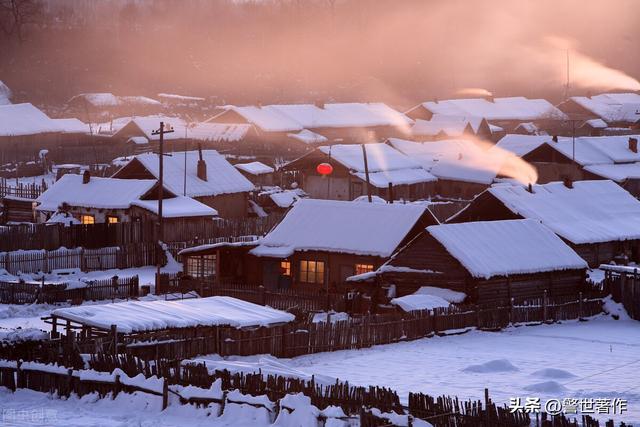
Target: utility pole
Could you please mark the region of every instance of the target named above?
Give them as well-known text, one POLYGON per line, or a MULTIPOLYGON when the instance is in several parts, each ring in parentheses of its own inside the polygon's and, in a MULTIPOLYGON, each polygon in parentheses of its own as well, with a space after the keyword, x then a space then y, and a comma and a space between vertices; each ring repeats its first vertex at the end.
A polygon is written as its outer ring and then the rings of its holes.
MULTIPOLYGON (((163 172, 164 154, 163 150, 164 138, 164 134, 174 132, 173 128, 168 123, 165 127, 165 123, 161 120, 159 130, 152 131, 152 135, 159 135, 159 150, 158 154, 159 156, 158 197, 158 244, 161 246, 164 240, 163 207, 163 172)), ((162 264, 161 260, 162 260, 161 252, 159 250, 157 258, 156 289, 160 281, 160 276, 162 264)))
POLYGON ((368 163, 367 154, 365 144, 362 144, 362 149, 364 162, 365 174, 367 189, 367 191, 368 203, 372 203, 372 199, 370 181, 368 163))

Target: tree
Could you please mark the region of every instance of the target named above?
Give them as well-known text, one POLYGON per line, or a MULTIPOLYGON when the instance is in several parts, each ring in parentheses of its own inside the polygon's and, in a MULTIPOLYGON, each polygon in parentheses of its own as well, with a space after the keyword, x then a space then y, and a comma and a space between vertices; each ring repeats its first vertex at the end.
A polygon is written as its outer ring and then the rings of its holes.
POLYGON ((16 37, 20 42, 24 41, 24 29, 26 25, 38 23, 42 15, 42 0, 0 0, 0 30, 8 37, 16 37))

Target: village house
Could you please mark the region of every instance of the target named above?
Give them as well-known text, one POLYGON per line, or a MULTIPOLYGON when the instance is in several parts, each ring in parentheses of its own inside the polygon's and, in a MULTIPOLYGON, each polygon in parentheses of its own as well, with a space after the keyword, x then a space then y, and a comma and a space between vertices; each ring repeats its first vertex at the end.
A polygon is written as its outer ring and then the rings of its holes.
MULTIPOLYGON (((92 177, 86 170, 83 175, 66 174, 36 199, 37 222, 59 222, 59 214, 69 214, 79 223, 86 224, 132 222, 156 222, 158 217, 158 181, 154 179, 141 179, 129 180, 113 178, 92 177)), ((215 210, 191 198, 177 195, 165 188, 163 194, 163 218, 167 221, 167 225, 183 221, 210 219, 218 215, 215 210)))
POLYGON ((267 186, 272 186, 277 184, 277 179, 274 168, 258 161, 246 163, 238 163, 234 165, 241 173, 255 185, 258 187, 267 186))
MULTIPOLYGON (((575 296, 585 279, 587 264, 566 244, 550 230, 536 220, 505 220, 436 225, 430 226, 375 272, 379 283, 394 285, 398 296, 410 294, 423 286, 429 286, 448 289, 466 294, 471 302, 509 304, 512 298, 519 299, 542 297, 546 292, 548 296, 575 296)), ((372 275, 362 275, 351 280, 370 280, 372 275)))
POLYGON ((368 193, 367 182, 368 178, 371 194, 387 200, 391 199, 416 200, 426 198, 434 194, 436 178, 421 167, 419 163, 384 143, 362 145, 354 144, 323 146, 284 166, 282 171, 294 171, 298 176, 300 185, 312 198, 338 200, 353 200, 368 193), (331 165, 331 172, 322 176, 318 171, 318 165, 325 164, 331 165), (363 149, 366 152, 366 168, 363 149))
POLYGON ((489 124, 486 119, 479 117, 451 116, 440 114, 433 114, 430 120, 416 119, 411 129, 411 134, 414 139, 423 141, 430 140, 447 139, 465 137, 476 137, 480 139, 489 141, 493 139, 494 132, 498 133, 503 130, 496 126, 489 124))
MULTIPOLYGON (((221 155, 216 150, 198 150, 200 151, 169 152, 164 158, 164 166, 163 181, 164 185, 171 193, 192 198, 216 210, 222 218, 237 217, 246 217, 248 212, 248 203, 249 193, 255 189, 254 185, 248 180, 221 155)), ((112 176, 113 178, 126 179, 159 179, 159 162, 157 154, 147 153, 135 156, 112 176)))
POLYGON ((640 183, 637 178, 640 155, 638 151, 638 135, 587 137, 561 137, 541 136, 507 135, 495 145, 500 149, 510 151, 535 167, 538 173, 538 183, 545 183, 563 180, 613 179, 634 195, 640 195, 640 183))
POLYGON ((443 198, 469 200, 489 187, 498 176, 506 157, 497 151, 490 151, 480 147, 472 141, 464 139, 446 140, 419 142, 390 138, 387 143, 414 161, 419 163, 424 169, 437 178, 435 185, 435 194, 443 198))
POLYGON ((348 143, 361 143, 370 142, 408 133, 411 120, 401 113, 382 103, 325 103, 319 102, 315 104, 291 104, 256 106, 229 106, 221 107, 221 112, 208 121, 220 123, 249 123, 255 127, 261 139, 283 152, 291 151, 298 153, 309 151, 317 144, 343 142, 348 143))
POLYGON ((606 123, 606 127, 617 127, 628 128, 640 122, 640 93, 628 92, 630 93, 606 93, 593 96, 574 96, 558 105, 558 109, 571 116, 582 117, 586 119, 600 119, 606 123))
POLYGON ((84 93, 74 96, 67 102, 66 111, 88 122, 94 122, 104 119, 115 117, 126 116, 156 114, 162 112, 162 103, 154 99, 143 96, 119 96, 109 92, 104 93, 84 93))
POLYGON ((268 288, 300 288, 310 290, 341 290, 348 277, 373 271, 385 262, 392 254, 415 236, 426 226, 438 223, 425 206, 412 204, 388 204, 302 199, 297 201, 279 224, 262 239, 215 244, 186 249, 180 252, 188 276, 196 277, 210 276, 215 283, 240 283, 261 284, 268 288))
POLYGON ((497 185, 490 188, 475 198, 470 205, 448 220, 453 223, 515 219, 533 219, 542 223, 567 242, 591 267, 596 267, 602 263, 608 263, 615 258, 619 262, 626 260, 640 261, 640 202, 629 193, 610 180, 596 180, 598 181, 556 182, 528 187, 517 185, 497 185))
POLYGON ((413 120, 431 120, 437 114, 448 116, 475 117, 484 119, 489 123, 503 129, 507 132, 511 132, 520 124, 524 122, 533 122, 541 129, 552 129, 558 126, 558 121, 566 120, 567 116, 549 102, 543 99, 530 99, 523 97, 507 97, 505 98, 480 98, 440 100, 424 102, 408 110, 405 114, 413 120))
POLYGON ((29 103, 0 105, 0 165, 10 162, 39 159, 42 150, 47 150, 53 158, 61 155, 60 151, 65 151, 70 148, 75 149, 91 141, 90 130, 89 126, 76 119, 51 119, 41 110, 29 103))

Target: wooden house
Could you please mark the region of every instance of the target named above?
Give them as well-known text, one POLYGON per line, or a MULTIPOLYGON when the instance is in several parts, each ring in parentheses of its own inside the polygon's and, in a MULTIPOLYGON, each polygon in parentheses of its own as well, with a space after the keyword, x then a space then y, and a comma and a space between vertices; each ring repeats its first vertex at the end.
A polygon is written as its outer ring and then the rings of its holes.
MULTIPOLYGON (((167 153, 164 159, 164 185, 172 194, 181 195, 192 198, 216 210, 221 217, 245 217, 248 212, 248 194, 255 189, 254 185, 248 180, 221 155, 215 150, 190 151, 167 153)), ((123 179, 150 179, 157 180, 159 176, 159 167, 158 154, 146 153, 134 157, 112 176, 116 178, 123 179)))
POLYGON ((451 218, 449 222, 456 223, 478 221, 517 219, 534 219, 545 225, 569 244, 590 266, 595 267, 602 263, 607 263, 618 257, 618 262, 625 257, 636 261, 640 260, 640 202, 629 193, 610 180, 596 180, 598 181, 558 182, 528 187, 516 185, 500 185, 492 187, 475 198, 470 205, 451 218))
POLYGON ((609 127, 628 127, 640 120, 640 93, 627 92, 629 93, 606 93, 593 96, 574 96, 558 105, 558 109, 573 117, 579 116, 585 118, 585 120, 596 119, 600 119, 606 123, 609 127))
POLYGON ((445 288, 464 293, 473 301, 479 303, 498 303, 509 304, 511 299, 543 297, 545 290, 549 296, 576 295, 585 278, 587 263, 551 231, 537 221, 531 220, 507 220, 505 221, 473 222, 454 224, 433 225, 403 248, 375 273, 381 282, 395 284, 397 295, 408 295, 423 286, 445 288))
MULTIPOLYGON (((158 181, 154 179, 126 179, 92 177, 87 170, 83 175, 66 174, 36 199, 37 222, 47 222, 59 212, 70 214, 82 224, 113 223, 137 221, 156 222, 158 217, 158 181)), ((177 195, 165 187, 163 194, 163 216, 168 224, 184 221, 197 221, 217 217, 217 211, 191 198, 177 195)))
POLYGON ((403 114, 382 103, 328 103, 318 102, 314 104, 294 104, 246 106, 228 106, 221 108, 220 113, 209 120, 209 122, 223 123, 247 123, 253 125, 258 133, 260 139, 271 145, 273 149, 284 156, 288 152, 301 153, 309 151, 320 144, 343 143, 363 143, 382 140, 394 136, 401 136, 408 133, 408 127, 413 122, 403 114))
POLYGON ((299 179, 298 183, 312 198, 336 200, 352 200, 367 194, 367 170, 371 194, 387 200, 391 197, 395 200, 415 200, 427 198, 435 194, 436 178, 421 167, 419 163, 384 143, 365 144, 367 161, 365 166, 365 158, 362 146, 350 144, 337 145, 320 147, 312 152, 284 166, 282 170, 296 173, 299 179), (327 163, 332 166, 332 173, 322 176, 317 170, 318 164, 327 163), (389 194, 390 185, 392 194, 389 194))
POLYGON ((443 198, 462 200, 469 200, 489 187, 500 174, 505 157, 498 153, 487 150, 466 139, 459 139, 419 142, 390 138, 387 143, 414 161, 418 162, 424 169, 437 178, 435 185, 435 194, 443 198))
POLYGON ((513 131, 521 122, 534 122, 541 130, 556 127, 559 120, 566 120, 567 116, 560 110, 544 99, 530 99, 523 97, 508 97, 506 98, 482 98, 439 100, 424 102, 417 105, 404 113, 412 119, 431 120, 437 114, 448 116, 477 117, 484 119, 493 125, 498 126, 508 132, 513 131))
POLYGON ((425 226, 438 223, 428 210, 423 206, 411 204, 382 204, 304 199, 300 199, 277 226, 263 238, 255 241, 244 241, 201 246, 184 250, 180 253, 188 274, 202 277, 198 270, 203 262, 213 263, 214 269, 209 268, 209 275, 215 283, 240 283, 261 284, 268 288, 298 288, 314 290, 343 290, 348 277, 373 271, 380 266, 397 250, 418 234, 425 226))

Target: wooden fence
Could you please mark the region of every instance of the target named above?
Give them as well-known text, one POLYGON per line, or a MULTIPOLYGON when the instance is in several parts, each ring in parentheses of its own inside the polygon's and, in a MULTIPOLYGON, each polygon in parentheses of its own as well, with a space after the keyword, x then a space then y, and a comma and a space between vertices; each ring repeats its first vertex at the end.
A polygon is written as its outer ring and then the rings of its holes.
MULTIPOLYGON (((144 393, 162 399, 162 410, 175 403, 217 408, 218 417, 231 405, 246 405, 267 413, 273 422, 281 411, 293 412, 296 408, 287 408, 282 400, 289 394, 301 393, 309 398, 310 404, 322 410, 331 406, 342 408, 343 414, 336 417, 344 423, 365 426, 388 426, 399 425, 412 426, 418 420, 424 420, 436 427, 523 427, 533 425, 548 427, 561 426, 565 427, 578 426, 577 421, 568 419, 564 415, 548 416, 544 413, 534 415, 520 411, 512 413, 507 407, 495 404, 485 388, 484 400, 464 400, 450 396, 433 397, 422 393, 409 393, 408 406, 402 405, 397 392, 387 388, 354 386, 338 381, 333 384, 319 384, 313 377, 309 380, 260 374, 230 373, 226 371, 209 371, 205 365, 167 363, 163 361, 145 362, 129 357, 110 358, 103 355, 92 355, 89 369, 76 370, 62 366, 33 363, 0 361, 0 385, 12 391, 22 388, 68 397, 72 394, 79 396, 94 393, 101 398, 115 398, 121 393, 144 393), (182 392, 186 387, 190 388, 188 395, 182 392), (170 402, 170 394, 178 397, 170 402), (254 396, 267 397, 258 400, 254 396)), ((598 421, 586 415, 582 417, 582 427, 600 427, 598 421)), ((318 425, 326 423, 328 415, 318 414, 318 425)), ((606 426, 614 427, 613 421, 607 421, 606 426)))
POLYGON ((61 283, 49 284, 0 282, 0 304, 57 303, 69 301, 76 302, 112 299, 127 299, 139 296, 139 283, 138 276, 120 278, 116 276, 109 279, 95 280, 71 284, 67 283, 61 283))
POLYGON ((37 184, 27 183, 25 184, 21 183, 11 184, 11 180, 4 178, 0 178, 0 198, 7 196, 31 199, 36 199, 47 189, 46 184, 37 184))
POLYGON ((611 293, 613 300, 619 303, 622 303, 630 317, 636 320, 640 320, 640 275, 637 268, 630 268, 602 265, 599 267, 605 270, 605 286, 611 293))
POLYGON ((156 295, 179 293, 186 294, 195 290, 201 297, 216 296, 229 296, 262 305, 266 305, 281 310, 297 311, 305 313, 324 310, 345 311, 347 304, 346 294, 306 291, 298 289, 268 289, 262 286, 228 283, 215 285, 209 281, 182 278, 164 275, 156 289, 156 295))
MULTIPOLYGON (((157 242, 156 227, 153 222, 123 222, 114 224, 103 223, 95 224, 81 224, 66 226, 62 224, 38 224, 16 225, 0 227, 0 251, 10 251, 23 249, 44 249, 51 250, 61 247, 74 248, 78 247, 91 248, 99 248, 113 246, 123 246, 134 243, 150 243, 157 242)), ((200 221, 189 221, 174 223, 165 227, 165 242, 185 242, 184 246, 201 244, 215 238, 224 237, 247 236, 251 235, 262 236, 281 220, 282 214, 274 214, 264 218, 241 218, 218 220, 204 219, 200 221)))
POLYGON ((25 273, 50 272, 54 270, 69 269, 78 269, 82 271, 90 271, 138 267, 157 264, 157 256, 164 256, 158 245, 153 243, 138 243, 117 247, 107 247, 96 249, 77 248, 73 249, 59 248, 55 250, 36 250, 5 252, 0 252, 0 268, 5 268, 10 274, 25 273))

